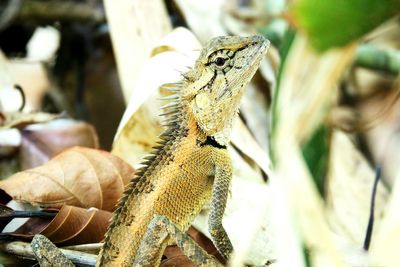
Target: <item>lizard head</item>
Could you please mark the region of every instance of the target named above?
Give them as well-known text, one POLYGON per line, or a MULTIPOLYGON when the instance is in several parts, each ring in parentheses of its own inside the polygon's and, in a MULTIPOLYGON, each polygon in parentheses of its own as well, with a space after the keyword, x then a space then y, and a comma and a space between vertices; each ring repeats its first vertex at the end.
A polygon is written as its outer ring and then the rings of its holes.
POLYGON ((194 68, 184 75, 186 87, 183 97, 190 102, 190 112, 192 112, 198 126, 207 136, 214 137, 216 141, 222 145, 226 145, 229 141, 232 122, 238 111, 241 97, 245 88, 258 68, 261 61, 270 43, 261 36, 240 37, 236 36, 226 36, 224 37, 217 37, 209 41, 205 46, 196 62, 194 68))

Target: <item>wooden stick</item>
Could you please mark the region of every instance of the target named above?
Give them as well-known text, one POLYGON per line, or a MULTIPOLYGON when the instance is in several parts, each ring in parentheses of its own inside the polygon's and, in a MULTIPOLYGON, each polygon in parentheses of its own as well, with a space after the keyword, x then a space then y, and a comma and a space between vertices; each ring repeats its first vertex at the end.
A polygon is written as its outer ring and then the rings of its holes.
POLYGON ((88 244, 84 244, 68 246, 62 247, 62 249, 77 251, 94 254, 98 254, 98 253, 103 245, 103 243, 90 243, 88 244))
MULTIPOLYGON (((19 256, 24 258, 35 259, 35 257, 30 245, 30 243, 18 241, 8 242, 0 243, 0 249, 5 252, 19 256)), ((88 266, 95 266, 96 262, 97 255, 66 249, 61 249, 64 255, 70 259, 73 263, 88 266)))

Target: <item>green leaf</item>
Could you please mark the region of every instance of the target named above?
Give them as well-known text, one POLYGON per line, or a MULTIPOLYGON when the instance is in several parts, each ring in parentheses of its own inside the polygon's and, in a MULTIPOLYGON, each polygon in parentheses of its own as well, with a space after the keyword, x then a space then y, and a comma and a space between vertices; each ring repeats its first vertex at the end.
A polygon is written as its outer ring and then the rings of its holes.
POLYGON ((343 46, 359 38, 396 14, 400 13, 400 0, 299 0, 292 10, 293 13, 301 29, 305 30, 309 36, 312 45, 319 51, 323 51, 336 46, 343 46))
MULTIPOLYGON (((278 73, 277 82, 276 88, 273 96, 272 103, 271 114, 272 112, 271 127, 271 140, 275 138, 276 126, 278 123, 279 118, 278 117, 277 106, 278 96, 279 96, 281 80, 283 79, 282 75, 288 53, 295 37, 295 32, 289 28, 285 33, 283 38, 282 43, 279 48, 280 58, 281 56, 281 62, 278 73)), ((270 142, 271 146, 271 159, 274 164, 275 161, 275 155, 274 151, 275 149, 273 146, 274 142, 272 141, 270 142)))
POLYGON ((329 155, 329 131, 327 127, 322 125, 321 127, 317 129, 306 143, 302 145, 302 153, 308 167, 312 175, 314 181, 321 195, 324 196, 324 185, 325 177, 327 172, 329 155))

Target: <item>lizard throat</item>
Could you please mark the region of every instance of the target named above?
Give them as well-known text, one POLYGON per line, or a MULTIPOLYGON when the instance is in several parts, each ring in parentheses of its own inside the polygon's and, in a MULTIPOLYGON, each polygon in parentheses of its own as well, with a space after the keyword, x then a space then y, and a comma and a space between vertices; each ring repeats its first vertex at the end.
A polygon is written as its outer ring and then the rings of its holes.
POLYGON ((221 144, 217 142, 213 136, 207 136, 205 141, 199 145, 201 146, 201 147, 209 145, 216 148, 224 149, 228 148, 224 145, 221 145, 221 144))

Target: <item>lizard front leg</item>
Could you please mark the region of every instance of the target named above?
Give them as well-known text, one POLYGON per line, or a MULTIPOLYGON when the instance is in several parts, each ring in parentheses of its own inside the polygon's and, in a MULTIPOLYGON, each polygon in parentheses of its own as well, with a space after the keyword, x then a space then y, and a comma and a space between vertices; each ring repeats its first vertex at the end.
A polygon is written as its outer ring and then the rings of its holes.
POLYGON ((182 231, 169 219, 165 216, 160 215, 156 215, 150 223, 137 252, 136 258, 133 266, 137 267, 150 266, 154 266, 161 257, 160 252, 163 253, 163 249, 160 250, 166 242, 168 237, 172 238, 183 251, 186 256, 197 266, 210 267, 221 267, 221 264, 204 250, 186 233, 182 231))
POLYGON ((219 252, 223 255, 225 259, 229 259, 229 257, 233 251, 233 246, 222 224, 222 219, 225 209, 232 176, 232 167, 230 158, 225 148, 215 148, 214 158, 215 168, 215 174, 212 194, 209 221, 209 231, 212 237, 213 242, 219 252))
POLYGON ((75 266, 49 239, 42 235, 36 234, 32 240, 31 245, 32 251, 33 251, 38 262, 41 267, 73 267, 75 266))

